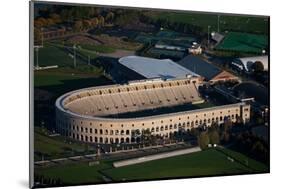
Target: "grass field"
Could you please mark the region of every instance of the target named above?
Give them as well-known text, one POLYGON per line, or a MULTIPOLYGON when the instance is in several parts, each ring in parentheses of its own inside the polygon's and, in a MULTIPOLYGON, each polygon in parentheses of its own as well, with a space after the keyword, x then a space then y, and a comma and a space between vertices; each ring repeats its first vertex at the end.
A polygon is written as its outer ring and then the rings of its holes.
POLYGON ((91 153, 94 153, 94 149, 88 146, 87 148, 86 144, 81 144, 76 142, 72 142, 70 143, 65 141, 65 139, 59 136, 50 137, 43 131, 45 130, 40 129, 37 127, 35 127, 34 138, 35 138, 34 142, 35 160, 36 161, 42 160, 42 156, 38 154, 43 154, 44 156, 44 160, 49 159, 65 157, 74 155, 77 153, 79 153, 87 151, 91 151, 91 153))
MULTIPOLYGON (((261 17, 254 17, 244 16, 220 15, 220 31, 224 31, 228 30, 233 31, 256 33, 268 34, 268 19, 261 17)), ((148 12, 147 15, 156 20, 159 19, 167 19, 172 22, 177 22, 186 23, 201 27, 203 28, 203 31, 207 32, 208 25, 210 25, 212 31, 217 31, 217 24, 218 18, 216 14, 209 14, 190 12, 191 13, 161 12, 148 12)))
MULTIPOLYGON (((68 67, 73 66, 73 58, 71 58, 71 56, 60 48, 59 49, 59 45, 55 46, 47 43, 45 43, 43 48, 40 48, 38 54, 38 58, 39 66, 48 66, 57 65, 60 67, 68 67)), ((35 50, 34 55, 34 63, 36 66, 37 61, 36 59, 37 53, 35 50)), ((78 59, 77 59, 77 65, 85 64, 78 59)))
POLYGON ((229 32, 225 37, 221 43, 216 47, 217 50, 234 51, 244 52, 251 53, 257 53, 261 54, 263 49, 268 49, 268 40, 267 36, 263 35, 258 35, 245 33, 235 32, 229 32))
POLYGON ((228 153, 232 153, 237 159, 248 159, 250 165, 254 166, 255 169, 250 168, 243 164, 236 161, 232 162, 227 159, 227 155, 211 148, 210 150, 174 157, 138 164, 117 168, 112 167, 112 161, 101 161, 100 165, 89 166, 85 163, 57 166, 55 167, 36 169, 36 174, 43 175, 46 177, 55 178, 60 178, 66 184, 93 183, 102 182, 102 175, 112 178, 113 181, 145 180, 165 178, 182 177, 207 176, 216 175, 223 175, 249 173, 266 172, 269 170, 266 166, 239 153, 228 150, 228 153))
MULTIPOLYGON (((138 180, 163 178, 180 177, 185 177, 202 176, 213 175, 234 174, 247 173, 251 173, 256 172, 239 163, 235 162, 230 162, 225 155, 213 149, 209 150, 180 156, 139 164, 118 168, 106 170, 105 173, 117 181, 126 180, 138 180)), ((257 171, 265 171, 264 169, 260 169, 257 171)), ((257 169, 261 167, 260 165, 257 169)))
POLYGON ((79 89, 84 88, 96 86, 112 84, 113 82, 104 76, 100 74, 94 74, 94 72, 91 74, 85 74, 87 73, 82 74, 80 73, 74 74, 66 72, 59 73, 55 72, 49 72, 40 71, 35 73, 34 82, 34 86, 41 89, 46 90, 56 95, 55 96, 55 97, 59 97, 58 96, 70 91, 79 89))

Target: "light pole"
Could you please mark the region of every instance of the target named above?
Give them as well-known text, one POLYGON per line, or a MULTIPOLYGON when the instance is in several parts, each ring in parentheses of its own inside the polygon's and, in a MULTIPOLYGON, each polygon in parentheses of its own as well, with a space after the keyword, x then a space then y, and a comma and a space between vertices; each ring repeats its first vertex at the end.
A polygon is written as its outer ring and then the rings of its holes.
POLYGON ((41 44, 43 48, 44 42, 43 29, 42 27, 41 30, 41 44))
POLYGON ((209 49, 210 38, 209 40, 210 36, 210 30, 211 26, 209 24, 208 27, 208 47, 209 49))
POLYGON ((40 68, 39 67, 39 60, 38 56, 39 52, 39 47, 35 47, 36 53, 36 69, 40 68))
POLYGON ((217 15, 217 31, 219 34, 220 30, 219 26, 220 22, 220 15, 217 15))
POLYGON ((74 56, 74 69, 76 66, 76 45, 74 43, 73 47, 73 51, 74 53, 73 52, 74 56))

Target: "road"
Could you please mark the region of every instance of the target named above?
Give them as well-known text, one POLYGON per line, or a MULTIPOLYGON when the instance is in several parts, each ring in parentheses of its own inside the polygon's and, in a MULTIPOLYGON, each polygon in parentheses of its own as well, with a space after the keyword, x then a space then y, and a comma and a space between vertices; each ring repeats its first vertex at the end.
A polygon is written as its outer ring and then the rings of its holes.
POLYGON ((142 156, 155 154, 172 151, 182 149, 186 149, 194 146, 187 145, 186 143, 181 142, 176 144, 162 145, 155 146, 142 148, 140 149, 132 149, 124 151, 118 151, 110 153, 105 154, 105 153, 100 154, 97 158, 97 154, 92 154, 77 156, 68 157, 56 159, 38 161, 34 162, 35 166, 41 166, 50 165, 54 164, 72 162, 81 161, 88 162, 86 161, 91 161, 99 159, 114 159, 119 160, 123 159, 134 158, 142 156))

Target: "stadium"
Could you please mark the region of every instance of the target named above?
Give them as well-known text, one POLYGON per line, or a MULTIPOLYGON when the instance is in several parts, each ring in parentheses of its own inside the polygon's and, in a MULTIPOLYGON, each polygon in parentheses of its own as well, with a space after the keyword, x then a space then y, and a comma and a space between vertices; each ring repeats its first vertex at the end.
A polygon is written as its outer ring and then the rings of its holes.
POLYGON ((214 122, 221 124, 228 119, 234 122, 240 117, 246 123, 250 118, 250 105, 244 103, 240 103, 217 106, 200 109, 190 108, 194 105, 204 103, 198 91, 198 87, 200 84, 200 77, 190 76, 185 78, 161 79, 150 79, 134 81, 122 85, 118 84, 88 88, 70 92, 65 94, 57 99, 56 104, 56 130, 62 135, 83 142, 104 144, 135 143, 140 142, 141 134, 144 130, 149 130, 152 135, 168 138, 174 134, 204 125, 209 126, 214 122), (172 110, 174 111, 160 111, 164 109, 172 110))

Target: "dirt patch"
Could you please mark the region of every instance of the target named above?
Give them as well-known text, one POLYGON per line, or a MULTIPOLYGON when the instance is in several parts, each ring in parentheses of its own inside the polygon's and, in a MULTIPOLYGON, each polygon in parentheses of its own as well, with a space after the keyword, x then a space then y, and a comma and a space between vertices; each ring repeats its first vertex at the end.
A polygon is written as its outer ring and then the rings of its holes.
POLYGON ((98 55, 103 56, 115 58, 120 58, 126 56, 135 55, 135 51, 125 50, 121 50, 119 49, 114 52, 112 53, 98 53, 98 55))
POLYGON ((76 44, 84 44, 95 45, 99 45, 103 44, 102 41, 100 41, 96 39, 93 37, 88 36, 84 35, 75 35, 77 36, 73 36, 67 39, 68 44, 69 43, 76 44))
POLYGON ((143 44, 130 41, 125 41, 128 40, 126 37, 117 37, 111 36, 104 34, 100 35, 99 35, 92 37, 94 38, 99 41, 100 41, 105 45, 115 48, 119 49, 136 50, 142 47, 142 45, 143 44))

